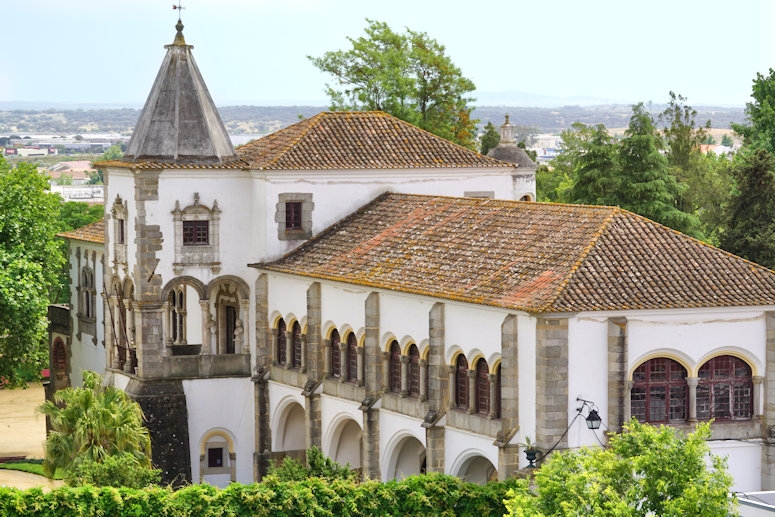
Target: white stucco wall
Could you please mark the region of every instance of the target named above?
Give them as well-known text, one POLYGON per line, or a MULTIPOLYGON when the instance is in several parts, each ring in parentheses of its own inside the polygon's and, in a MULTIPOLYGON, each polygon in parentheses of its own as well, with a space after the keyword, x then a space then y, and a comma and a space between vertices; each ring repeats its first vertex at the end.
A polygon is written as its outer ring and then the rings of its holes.
POLYGON ((315 235, 385 192, 462 196, 468 191, 492 191, 497 199, 512 199, 513 193, 511 174, 512 169, 505 167, 501 169, 458 169, 454 171, 439 169, 351 171, 317 171, 298 174, 287 171, 266 174, 266 209, 264 233, 267 237, 267 260, 277 259, 301 243, 297 241, 277 241, 277 224, 275 220, 276 204, 281 193, 313 193, 313 231, 315 235))
POLYGON ((403 441, 410 437, 418 441, 427 450, 426 431, 422 426, 422 420, 413 418, 397 413, 382 409, 380 413, 380 463, 383 482, 395 478, 394 473, 401 475, 403 471, 398 458, 403 441))
POLYGON ((498 448, 494 446, 492 438, 472 433, 455 428, 447 427, 445 433, 445 473, 460 476, 465 473, 460 471, 465 469, 466 462, 477 457, 482 457, 487 459, 496 470, 498 465, 498 448))
POLYGON ((71 240, 69 244, 69 250, 70 300, 70 316, 73 332, 69 347, 70 359, 70 379, 73 387, 82 387, 82 370, 90 370, 102 374, 106 365, 106 352, 104 344, 104 328, 102 323, 105 319, 102 291, 104 270, 103 265, 103 245, 88 242, 71 240), (95 302, 95 335, 83 331, 79 333, 78 313, 80 309, 81 299, 77 290, 81 276, 80 269, 87 265, 90 267, 95 266, 94 273, 94 280, 96 292, 95 302), (96 262, 85 258, 87 254, 91 257, 92 253, 96 253, 96 262), (80 265, 75 253, 79 248, 81 256, 80 265))
POLYGON ((191 458, 192 478, 196 483, 200 478, 200 457, 206 436, 213 431, 219 431, 228 435, 233 441, 234 451, 236 455, 236 478, 239 483, 253 483, 254 421, 254 386, 249 378, 215 378, 213 379, 183 380, 183 387, 188 411, 189 443, 191 458))
POLYGON ((707 442, 713 454, 723 458, 727 458, 729 472, 733 478, 732 492, 748 492, 761 490, 761 454, 763 445, 759 443, 751 443, 732 440, 718 440, 707 442))

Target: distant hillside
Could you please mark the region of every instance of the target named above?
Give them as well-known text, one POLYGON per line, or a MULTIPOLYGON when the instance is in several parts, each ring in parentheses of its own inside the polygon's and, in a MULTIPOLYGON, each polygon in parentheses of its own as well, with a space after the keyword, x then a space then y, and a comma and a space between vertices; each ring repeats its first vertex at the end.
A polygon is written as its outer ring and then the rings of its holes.
MULTIPOLYGON (((115 133, 130 136, 140 113, 139 109, 124 108, 120 109, 34 110, 12 110, 0 111, 0 136, 50 133, 68 135, 95 133, 115 133)), ((627 105, 602 105, 598 106, 567 106, 552 108, 520 107, 516 106, 481 106, 475 108, 473 115, 483 125, 490 121, 497 126, 503 123, 505 113, 509 113, 511 122, 518 125, 533 127, 542 133, 557 133, 577 121, 590 125, 601 123, 610 128, 626 127, 631 113, 631 107, 627 105)), ((308 118, 327 108, 322 106, 227 106, 218 108, 229 134, 263 134, 273 132, 296 122, 301 118, 308 118)), ((697 120, 698 124, 710 119, 713 127, 723 129, 729 128, 731 122, 743 123, 746 119, 743 108, 694 107, 698 112, 697 120)), ((651 110, 655 115, 664 109, 664 105, 652 105, 651 110)))

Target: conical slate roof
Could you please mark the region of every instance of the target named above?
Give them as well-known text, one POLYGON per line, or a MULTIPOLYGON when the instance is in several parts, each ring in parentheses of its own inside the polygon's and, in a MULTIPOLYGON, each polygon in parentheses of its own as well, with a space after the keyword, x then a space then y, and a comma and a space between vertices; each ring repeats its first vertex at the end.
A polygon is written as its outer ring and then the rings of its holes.
POLYGON ((236 158, 236 154, 191 52, 192 46, 186 44, 182 33, 183 25, 179 19, 176 27, 177 33, 173 44, 165 46, 167 53, 140 116, 122 161, 134 163, 145 161, 151 161, 181 164, 215 164, 227 162, 236 158))

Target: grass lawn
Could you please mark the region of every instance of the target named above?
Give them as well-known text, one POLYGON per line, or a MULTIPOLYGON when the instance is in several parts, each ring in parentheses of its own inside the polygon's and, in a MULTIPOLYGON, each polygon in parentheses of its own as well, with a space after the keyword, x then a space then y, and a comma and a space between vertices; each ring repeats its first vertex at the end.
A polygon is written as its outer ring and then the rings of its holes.
MULTIPOLYGON (((43 471, 42 464, 42 460, 21 460, 19 461, 15 461, 3 463, 0 463, 0 469, 13 470, 21 471, 46 477, 43 471)), ((57 469, 53 478, 60 481, 63 477, 61 470, 57 469)))

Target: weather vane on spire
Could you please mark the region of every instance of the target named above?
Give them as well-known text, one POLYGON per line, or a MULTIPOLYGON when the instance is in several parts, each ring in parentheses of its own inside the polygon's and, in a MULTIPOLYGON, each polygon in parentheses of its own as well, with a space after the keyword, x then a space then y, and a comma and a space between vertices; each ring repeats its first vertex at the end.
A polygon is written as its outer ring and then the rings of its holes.
MULTIPOLYGON (((173 10, 175 10, 182 11, 184 8, 179 0, 178 4, 173 4, 173 10)), ((181 13, 179 11, 179 19, 181 13)))

